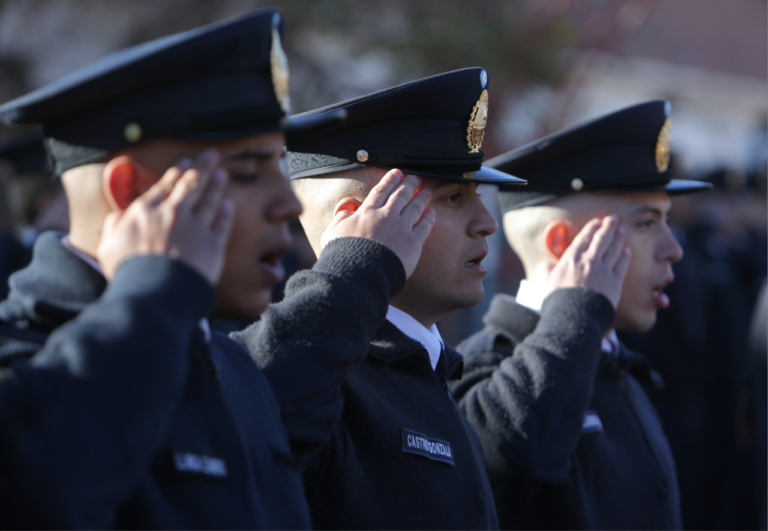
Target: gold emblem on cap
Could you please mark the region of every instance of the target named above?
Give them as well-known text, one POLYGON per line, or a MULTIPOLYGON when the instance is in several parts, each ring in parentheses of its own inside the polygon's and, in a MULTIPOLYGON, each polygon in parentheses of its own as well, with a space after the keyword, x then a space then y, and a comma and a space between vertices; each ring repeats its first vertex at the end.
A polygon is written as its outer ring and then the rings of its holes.
POLYGON ((486 126, 488 111, 488 91, 484 89, 473 109, 469 122, 467 133, 467 137, 468 145, 470 149, 470 153, 478 153, 482 143, 486 126))
POLYGON ((474 172, 466 172, 462 174, 462 177, 466 179, 471 179, 476 178, 476 173, 474 172))
POLYGON ((667 117, 659 134, 656 146, 655 159, 657 168, 660 173, 665 172, 669 166, 671 151, 671 121, 669 117, 667 117))
POLYGON ((365 150, 359 150, 356 155, 358 161, 361 162, 365 162, 368 160, 369 156, 368 152, 365 150))
POLYGON ((287 57, 282 47, 278 28, 279 26, 279 18, 277 23, 273 24, 272 35, 272 40, 270 54, 270 60, 272 79, 273 85, 277 99, 282 109, 285 113, 289 113, 290 109, 289 86, 289 74, 287 57))
POLYGON ((575 191, 577 192, 582 190, 584 186, 584 182, 580 179, 578 178, 574 178, 571 182, 571 188, 575 191))
POLYGON ((123 133, 125 140, 130 143, 135 143, 140 141, 142 137, 142 129, 140 125, 136 122, 132 122, 127 124, 124 128, 123 133))

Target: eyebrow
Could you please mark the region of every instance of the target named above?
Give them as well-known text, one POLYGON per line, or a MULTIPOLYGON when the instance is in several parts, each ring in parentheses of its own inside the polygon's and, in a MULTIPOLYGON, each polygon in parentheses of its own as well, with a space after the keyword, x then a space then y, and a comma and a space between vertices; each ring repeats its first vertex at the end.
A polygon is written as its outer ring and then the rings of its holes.
POLYGON ((432 189, 435 190, 444 187, 455 185, 457 184, 461 186, 476 184, 480 184, 476 182, 466 182, 449 180, 445 179, 442 183, 437 185, 432 189))
POLYGON ((655 215, 661 217, 665 215, 660 209, 656 207, 647 206, 643 206, 632 212, 632 215, 642 214, 646 213, 650 213, 655 215))
POLYGON ((275 155, 275 151, 265 150, 244 150, 228 156, 227 160, 233 161, 254 159, 261 160, 266 160, 271 158, 275 155))

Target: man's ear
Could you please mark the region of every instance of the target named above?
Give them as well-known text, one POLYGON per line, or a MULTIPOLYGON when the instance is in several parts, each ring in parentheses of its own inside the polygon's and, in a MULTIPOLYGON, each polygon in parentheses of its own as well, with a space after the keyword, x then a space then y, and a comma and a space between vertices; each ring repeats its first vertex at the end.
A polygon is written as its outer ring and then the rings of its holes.
POLYGON ((102 186, 105 197, 110 206, 114 210, 126 210, 133 201, 151 187, 153 180, 149 172, 131 157, 123 155, 114 158, 107 163, 102 174, 102 186))
POLYGON ((334 218, 338 212, 343 211, 347 211, 354 212, 362 205, 362 201, 352 197, 346 197, 339 201, 334 208, 333 214, 334 218))
POLYGON ((561 221, 551 221, 545 228, 544 232, 545 244, 548 250, 555 259, 559 260, 572 241, 574 236, 573 231, 573 227, 568 223, 561 221))

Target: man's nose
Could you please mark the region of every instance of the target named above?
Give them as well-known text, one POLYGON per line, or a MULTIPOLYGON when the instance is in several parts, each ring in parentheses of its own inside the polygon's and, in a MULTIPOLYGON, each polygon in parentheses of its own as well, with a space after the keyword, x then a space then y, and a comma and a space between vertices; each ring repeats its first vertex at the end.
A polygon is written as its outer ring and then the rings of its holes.
POLYGON ((664 262, 674 263, 679 261, 683 258, 684 252, 677 239, 669 228, 670 227, 666 227, 664 237, 659 250, 659 259, 664 262))
POLYGON ((285 182, 280 184, 275 192, 275 196, 268 211, 268 220, 275 222, 282 222, 297 218, 303 210, 302 205, 290 186, 286 180, 285 182))
POLYGON ((495 233, 498 229, 498 224, 494 218, 482 202, 478 201, 478 206, 476 214, 469 226, 469 232, 470 236, 489 236, 495 233))

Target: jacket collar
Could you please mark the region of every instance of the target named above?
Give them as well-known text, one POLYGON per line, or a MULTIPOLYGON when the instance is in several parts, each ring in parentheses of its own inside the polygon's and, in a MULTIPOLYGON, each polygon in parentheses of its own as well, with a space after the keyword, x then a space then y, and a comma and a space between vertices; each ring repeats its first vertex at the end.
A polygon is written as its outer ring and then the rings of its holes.
MULTIPOLYGON (((497 294, 492 300, 488 311, 483 318, 485 325, 495 330, 500 334, 511 340, 517 345, 533 332, 539 320, 539 314, 517 303, 514 297, 506 294, 497 294)), ((487 351, 492 351, 493 342, 490 347, 487 351)), ((495 340, 494 336, 491 341, 495 340)))
POLYGON ((632 351, 619 340, 619 351, 618 355, 604 355, 601 359, 601 370, 610 374, 614 374, 629 373, 656 389, 663 389, 665 385, 663 377, 656 371, 652 367, 650 360, 642 354, 632 351))
MULTIPOLYGON (((369 355, 385 363, 392 364, 406 365, 415 360, 422 360, 431 371, 428 353, 421 343, 407 336, 389 321, 385 320, 379 328, 369 346, 369 355)), ((448 379, 460 379, 463 372, 463 357, 446 343, 434 372, 439 376, 448 379)))
POLYGON ((9 280, 10 292, 8 299, 0 303, 0 319, 20 325, 42 330, 49 331, 76 317, 87 305, 97 300, 106 288, 107 284, 106 279, 86 263, 64 247, 61 242, 64 233, 54 232, 47 232, 40 235, 35 243, 32 261, 28 267, 12 275, 9 280))

